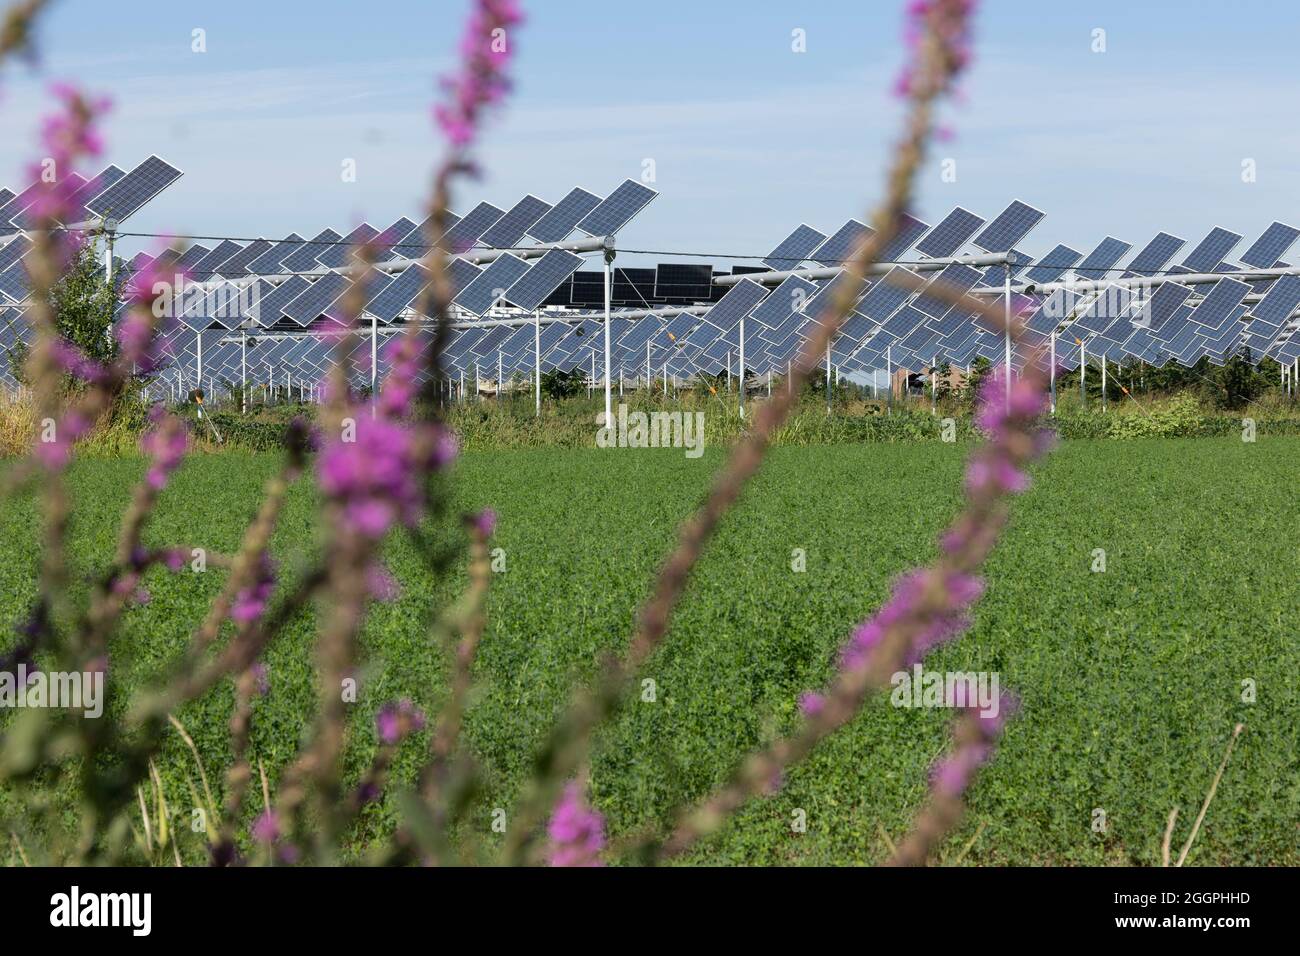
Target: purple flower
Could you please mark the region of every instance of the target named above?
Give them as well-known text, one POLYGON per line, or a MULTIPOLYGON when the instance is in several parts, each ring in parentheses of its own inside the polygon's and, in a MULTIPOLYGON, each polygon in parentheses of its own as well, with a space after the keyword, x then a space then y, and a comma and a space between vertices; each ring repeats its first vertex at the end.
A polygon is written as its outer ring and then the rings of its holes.
POLYGON ((34 449, 34 456, 49 472, 59 471, 66 467, 71 457, 72 448, 75 442, 89 432, 92 423, 75 408, 67 412, 60 421, 54 424, 48 440, 43 430, 34 449))
POLYGON ((558 867, 589 867, 602 865, 599 855, 605 846, 604 819, 602 814, 586 805, 581 789, 576 782, 570 782, 565 788, 548 824, 550 866, 558 867))
POLYGON ((510 29, 522 22, 522 14, 515 0, 476 0, 460 44, 461 65, 457 73, 441 80, 448 99, 434 108, 434 119, 454 147, 463 148, 473 143, 485 109, 501 100, 510 87, 505 71, 513 52, 510 29))
MULTIPOLYGON (((55 84, 50 90, 60 104, 59 110, 42 121, 41 141, 44 154, 41 162, 33 164, 28 172, 35 185, 27 210, 28 215, 41 224, 77 222, 84 218, 84 212, 77 208, 74 198, 87 181, 74 172, 80 160, 98 156, 104 147, 94 124, 109 108, 109 100, 102 98, 89 98, 68 84, 55 84)), ((60 235, 61 254, 68 255, 79 246, 81 238, 65 233, 60 235)))
POLYGON ((252 836, 257 842, 269 845, 278 841, 282 834, 278 817, 273 810, 267 809, 257 817, 252 827, 252 836))
POLYGON ((146 482, 153 491, 161 491, 170 475, 179 466, 187 449, 187 434, 185 424, 175 416, 167 415, 159 404, 150 408, 149 419, 154 427, 142 436, 140 442, 142 450, 152 459, 146 475, 146 482))
POLYGON ((247 624, 260 618, 265 611, 274 589, 275 581, 275 565, 264 551, 260 556, 258 566, 255 570, 253 583, 237 592, 231 606, 230 615, 231 619, 238 624, 247 624))
POLYGON ((950 84, 952 79, 968 67, 971 59, 971 22, 976 4, 974 0, 911 0, 905 9, 904 42, 911 55, 897 78, 893 90, 898 97, 910 96, 914 91, 922 44, 927 34, 933 31, 937 42, 941 45, 951 72, 945 79, 945 84, 950 84))
POLYGON ((481 511, 474 517, 474 526, 478 534, 485 538, 490 538, 495 530, 497 522, 497 517, 496 512, 492 509, 488 508, 481 511))
POLYGON ((250 669, 254 679, 256 689, 259 695, 263 697, 268 696, 270 687, 267 668, 264 662, 258 661, 253 663, 250 669))
POLYGON ((405 698, 395 703, 385 703, 376 716, 376 727, 381 741, 386 744, 396 744, 410 734, 425 727, 425 716, 410 700, 405 698))
POLYGON ((823 695, 819 693, 809 691, 801 694, 798 700, 798 705, 800 710, 805 716, 814 717, 821 713, 825 705, 825 699, 823 695))

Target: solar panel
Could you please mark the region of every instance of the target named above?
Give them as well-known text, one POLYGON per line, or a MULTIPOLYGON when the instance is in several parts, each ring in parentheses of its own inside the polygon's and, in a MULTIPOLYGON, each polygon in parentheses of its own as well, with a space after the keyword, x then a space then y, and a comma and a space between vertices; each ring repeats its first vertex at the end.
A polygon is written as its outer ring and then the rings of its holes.
POLYGON ((892 262, 902 257, 929 228, 928 224, 904 212, 900 218, 897 232, 893 240, 880 251, 877 262, 892 262))
POLYGON ((156 156, 151 155, 133 170, 86 203, 86 208, 94 214, 122 221, 137 211, 183 174, 156 156))
POLYGON ((207 255, 211 250, 207 247, 197 243, 185 250, 175 264, 177 269, 188 273, 192 270, 193 266, 207 255))
POLYGON ((372 298, 365 306, 366 311, 384 321, 393 321, 416 298, 427 284, 430 278, 419 264, 413 264, 403 271, 377 295, 372 298))
POLYGON ((527 235, 543 243, 562 242, 571 234, 579 221, 595 209, 601 202, 600 197, 579 187, 575 187, 548 212, 528 228, 527 235))
POLYGON ((300 248, 303 238, 296 233, 291 233, 289 236, 272 244, 268 250, 247 264, 246 268, 249 273, 260 275, 267 275, 278 274, 283 261, 300 248))
POLYGON ((954 263, 947 266, 929 281, 913 303, 914 308, 936 319, 946 314, 953 306, 950 295, 946 297, 940 293, 932 290, 937 289, 953 294, 965 293, 973 287, 980 278, 979 271, 968 266, 954 263))
POLYGON ((620 184, 610 195, 578 223, 577 228, 593 237, 613 235, 659 194, 656 191, 629 179, 620 184))
POLYGON ((1142 276, 1151 276, 1164 267, 1187 241, 1168 233, 1160 232, 1138 253, 1128 265, 1123 277, 1142 276))
POLYGON ((668 299, 683 299, 693 301, 708 301, 713 295, 713 273, 711 264, 677 263, 659 263, 655 270, 654 291, 656 297, 668 299))
POLYGON ((395 257, 400 254, 393 248, 416 228, 416 223, 406 217, 402 216, 375 236, 373 241, 376 261, 386 261, 395 257))
POLYGON ((329 273, 318 278, 302 294, 283 308, 284 314, 299 324, 306 326, 328 311, 343 295, 350 284, 348 278, 340 273, 329 273))
POLYGON ((328 268, 337 269, 350 265, 362 245, 372 240, 379 232, 367 223, 362 223, 335 244, 326 247, 316 256, 316 262, 328 268))
POLYGON ((496 221, 479 239, 479 244, 502 249, 514 247, 524 236, 527 230, 551 209, 551 205, 532 195, 527 195, 496 221))
POLYGON ((1044 217, 1044 213, 1016 199, 975 237, 973 244, 986 252, 995 253, 1007 252, 1025 237, 1044 217))
POLYGON ((1210 291, 1193 311, 1189 321, 1214 329, 1221 329, 1231 317, 1234 311, 1248 293, 1250 288, 1248 284, 1231 278, 1223 278, 1214 283, 1210 291))
POLYGON ((0 249, 0 272, 4 271, 22 258, 31 247, 32 243, 27 237, 19 235, 12 239, 0 249))
POLYGON ((753 310, 767 295, 766 289, 758 283, 745 278, 732 287, 703 317, 706 322, 725 332, 735 326, 753 310))
POLYGON ((776 271, 793 270, 826 240, 826 236, 807 224, 801 224, 775 247, 761 262, 776 271))
MULTIPOLYGON (((1141 320, 1154 333, 1162 333, 1166 324, 1183 306, 1192 291, 1189 287, 1171 282, 1167 282, 1158 286, 1150 297, 1143 303, 1141 320)), ((1165 338, 1164 334, 1157 334, 1158 338, 1165 338)))
POLYGON ((961 207, 956 207, 916 246, 916 251, 930 258, 943 258, 953 256, 975 233, 986 222, 983 218, 961 207))
POLYGON ((582 264, 581 257, 565 250, 552 249, 535 262, 524 274, 509 287, 505 294, 507 301, 524 310, 533 311, 567 278, 582 264))
POLYGON ((248 264, 267 252, 273 247, 273 243, 260 238, 245 246, 220 264, 219 273, 223 278, 239 278, 249 274, 248 264))
MULTIPOLYGON (((31 202, 26 202, 20 211, 7 205, 0 208, 0 222, 8 221, 22 230, 33 228, 38 224, 31 212, 31 202)), ((65 178, 70 187, 70 196, 74 196, 86 187, 87 180, 74 171, 65 178)), ((72 211, 67 222, 76 222, 85 218, 85 210, 77 205, 70 197, 68 205, 72 211)), ((36 198, 33 192, 32 201, 36 198)))
POLYGON ((1078 263, 1082 257, 1081 253, 1065 245, 1061 244, 1056 247, 1025 273, 1025 279, 1030 282, 1037 283, 1056 282, 1071 267, 1078 263))
POLYGON ((253 319, 263 326, 273 325, 283 317, 283 308, 309 288, 309 282, 300 276, 292 276, 281 284, 273 286, 261 280, 257 285, 257 298, 252 313, 253 319))
POLYGON ((1219 264, 1223 262, 1227 255, 1241 240, 1242 236, 1217 226, 1193 249, 1184 261, 1184 265, 1195 272, 1213 272, 1219 264))
POLYGON ((339 242, 343 237, 332 229, 326 228, 310 241, 298 244, 297 250, 283 260, 280 266, 283 273, 293 273, 306 272, 320 268, 317 258, 335 243, 339 242))
POLYGON ((1279 278, 1266 295, 1252 307, 1251 312, 1255 317, 1275 325, 1281 325, 1288 319, 1293 311, 1300 303, 1300 275, 1287 275, 1279 278))
POLYGON ((863 241, 874 232, 872 228, 856 220, 849 220, 812 252, 809 258, 823 266, 834 266, 843 264, 849 260, 863 241))
POLYGON ((240 245, 230 240, 223 240, 205 256, 190 267, 189 272, 193 279, 202 282, 211 280, 217 273, 217 267, 242 249, 240 245))
POLYGON ((503 298, 505 292, 528 271, 528 263, 508 252, 492 262, 452 299, 455 304, 476 316, 482 316, 503 298))
POLYGON ((1300 230, 1276 220, 1265 231, 1239 258, 1242 263, 1260 268, 1270 268, 1284 256, 1300 235, 1300 230))
POLYGON ((464 251, 475 245, 486 230, 503 215, 504 211, 487 202, 481 202, 454 225, 448 229, 443 239, 445 245, 454 252, 464 251))
POLYGON ((875 282, 857 306, 857 311, 878 322, 884 322, 913 294, 924 284, 924 278, 902 267, 895 267, 887 274, 875 282))
POLYGON ((1107 237, 1073 269, 1076 276, 1085 279, 1102 280, 1126 252, 1131 248, 1131 244, 1112 237, 1107 237))
POLYGON ((790 276, 785 279, 752 311, 751 315, 760 325, 774 328, 793 312, 801 313, 816 293, 817 287, 813 282, 798 276, 790 276))

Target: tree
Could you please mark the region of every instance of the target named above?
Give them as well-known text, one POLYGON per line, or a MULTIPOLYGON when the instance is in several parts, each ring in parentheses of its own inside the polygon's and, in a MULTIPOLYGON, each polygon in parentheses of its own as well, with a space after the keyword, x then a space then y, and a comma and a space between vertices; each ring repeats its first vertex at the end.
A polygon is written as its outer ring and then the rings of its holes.
MULTIPOLYGON (((117 301, 117 285, 105 280, 99 241, 95 239, 80 246, 73 255, 71 263, 49 293, 48 301, 55 317, 57 334, 90 359, 100 364, 106 364, 117 358, 118 344, 112 330, 112 320, 117 301)), ((15 379, 25 383, 26 346, 19 341, 10 351, 10 362, 15 379)))

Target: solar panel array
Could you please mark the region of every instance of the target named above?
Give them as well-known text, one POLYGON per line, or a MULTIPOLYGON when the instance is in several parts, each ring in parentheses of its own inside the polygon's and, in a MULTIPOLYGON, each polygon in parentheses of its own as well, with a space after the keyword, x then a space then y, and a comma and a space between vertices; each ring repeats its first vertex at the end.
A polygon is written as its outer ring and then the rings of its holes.
MULTIPOLYGON (((1220 364, 1239 352, 1291 362, 1300 356, 1295 312, 1300 306, 1300 276, 1262 277, 1250 271, 1279 267, 1300 229, 1275 221, 1233 261, 1243 236, 1217 225, 1176 265, 1171 265, 1187 240, 1162 232, 1135 253, 1133 244, 1108 235, 1089 251, 1059 243, 1037 259, 1022 255, 1010 269, 1030 345, 1044 345, 1055 331, 1060 364, 1076 368, 1083 355, 1189 365, 1204 359, 1220 364), (1190 273, 1218 274, 1214 282, 1179 282, 1190 273), (1151 288, 1113 279, 1156 279, 1151 288)), ((168 267, 184 268, 207 287, 168 335, 170 366, 158 382, 196 380, 200 341, 206 383, 237 381, 247 367, 255 380, 314 382, 337 357, 329 332, 340 302, 351 288, 351 251, 370 242, 390 271, 368 276, 358 298, 379 326, 380 376, 386 372, 383 347, 409 321, 420 321, 421 295, 432 280, 418 260, 430 244, 431 225, 402 217, 382 231, 369 224, 244 242, 217 239, 169 254, 168 267), (246 288, 253 305, 230 311, 221 293, 246 288)), ((561 243, 577 234, 612 235, 655 198, 655 190, 628 179, 604 197, 576 186, 553 205, 531 194, 504 209, 483 201, 463 216, 448 214, 443 242, 466 252, 448 264, 457 320, 546 314, 547 323, 457 328, 448 339, 444 365, 448 374, 530 375, 534 368, 604 372, 604 275, 600 269, 582 269, 583 256, 559 248, 526 252, 532 243, 561 243)), ((804 222, 775 244, 759 266, 737 267, 725 274, 700 261, 613 269, 610 372, 617 378, 669 372, 679 377, 737 368, 743 322, 747 373, 782 372, 810 336, 848 277, 835 272, 871 233, 870 226, 853 219, 825 231, 804 222), (745 277, 749 272, 819 270, 767 285, 745 277), (714 281, 730 273, 734 285, 714 281), (638 309, 635 319, 617 310, 638 309)), ((1003 342, 996 326, 950 301, 961 292, 999 296, 1007 267, 926 261, 1016 251, 1045 214, 1019 199, 990 219, 958 206, 933 226, 909 215, 879 257, 892 265, 855 289, 855 308, 832 341, 832 362, 847 373, 868 373, 890 362, 897 368, 924 369, 936 362, 966 365, 979 356, 1000 361, 1003 342)), ((0 190, 0 223, 11 231, 0 251, 0 351, 27 335, 18 305, 27 291, 23 259, 31 244, 21 233, 23 193, 0 190)), ((126 173, 112 166, 84 185, 86 212, 120 218, 135 211, 180 174, 155 156, 126 173)), ((369 380, 369 343, 362 336, 347 359, 353 377, 369 380)), ((129 265, 141 269, 149 257, 140 253, 129 265)))

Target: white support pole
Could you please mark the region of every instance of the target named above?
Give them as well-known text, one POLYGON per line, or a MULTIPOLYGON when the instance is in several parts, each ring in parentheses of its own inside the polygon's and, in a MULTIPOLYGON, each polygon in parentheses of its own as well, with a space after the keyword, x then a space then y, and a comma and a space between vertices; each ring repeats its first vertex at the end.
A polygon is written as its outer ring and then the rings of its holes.
POLYGON ((534 375, 535 409, 535 416, 540 418, 541 398, 541 388, 540 341, 540 312, 535 315, 535 339, 534 344, 535 348, 534 375))
POLYGON ((739 401, 739 415, 742 420, 745 416, 745 334, 746 330, 744 317, 742 317, 739 324, 739 349, 737 373, 739 401))
POLYGON ((792 360, 787 360, 787 389, 788 395, 792 395, 793 390, 792 367, 792 360))
POLYGON ((727 353, 726 370, 726 387, 727 391, 731 391, 732 381, 732 353, 729 349, 727 353))
POLYGON ((1051 414, 1055 415, 1056 410, 1056 331, 1054 328, 1050 337, 1049 378, 1050 400, 1050 408, 1051 414))
POLYGON ((196 387, 201 389, 203 381, 203 360, 202 337, 201 331, 196 334, 196 387))
POLYGON ((826 348, 825 361, 826 365, 825 374, 826 411, 828 415, 831 413, 832 393, 831 364, 831 342, 828 340, 826 348))
POLYGON ((1107 383, 1107 360, 1104 351, 1101 356, 1102 373, 1101 380, 1101 403, 1103 412, 1107 411, 1107 397, 1106 393, 1107 383))
POLYGON ((649 338, 646 343, 646 361, 647 389, 648 393, 653 388, 651 358, 651 343, 649 338))
POLYGON ((1086 342, 1080 338, 1079 342, 1080 350, 1080 387, 1081 407, 1086 407, 1086 342))
POLYGON ((887 393, 887 413, 892 415, 892 409, 894 393, 893 381, 892 358, 892 346, 887 346, 886 353, 886 367, 887 393))
MULTIPOLYGON (((606 427, 612 427, 614 423, 612 412, 611 381, 611 307, 612 285, 612 252, 607 251, 605 259, 604 282, 604 377, 605 421, 606 427)), ((593 350, 593 367, 595 358, 593 350)))
POLYGON ((459 394, 461 401, 464 401, 465 375, 464 369, 460 369, 460 383, 459 394))
POLYGON ((377 341, 377 317, 372 314, 370 336, 371 368, 370 385, 372 418, 376 414, 377 406, 374 401, 378 388, 377 341))
POLYGON ((932 401, 932 415, 937 415, 937 355, 932 357, 931 379, 932 401))
POLYGON ((1009 263, 1004 266, 1004 323, 1005 394, 1006 408, 1010 412, 1011 396, 1012 354, 1011 333, 1011 271, 1009 263))
POLYGON ((503 358, 501 350, 499 348, 498 355, 497 400, 499 404, 504 395, 503 386, 503 358))
POLYGON ((247 339, 246 328, 241 333, 241 413, 247 413, 247 391, 248 387, 247 378, 247 339))

